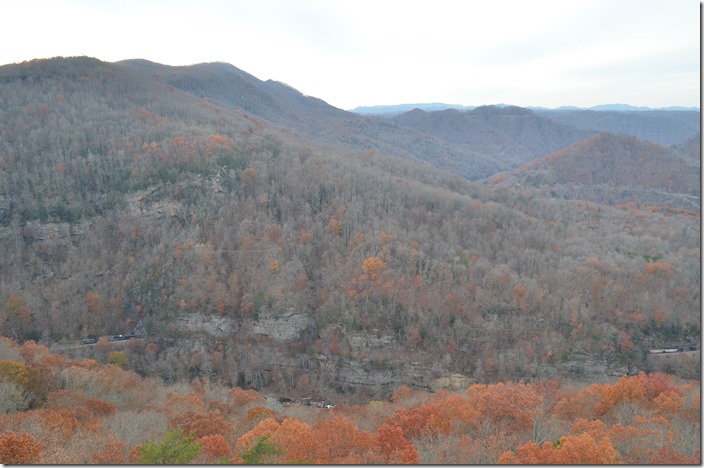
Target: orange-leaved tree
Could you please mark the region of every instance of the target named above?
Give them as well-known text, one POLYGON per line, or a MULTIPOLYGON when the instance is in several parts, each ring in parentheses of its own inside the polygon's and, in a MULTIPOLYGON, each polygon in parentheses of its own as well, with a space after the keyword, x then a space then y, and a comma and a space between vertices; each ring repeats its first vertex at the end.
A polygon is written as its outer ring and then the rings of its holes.
POLYGON ((369 276, 371 280, 376 280, 377 276, 377 273, 386 268, 387 264, 380 259, 380 258, 375 256, 367 258, 363 263, 363 268, 365 272, 369 276))
POLYGON ((0 434, 0 463, 5 464, 30 464, 37 463, 40 452, 42 448, 40 444, 36 443, 33 436, 25 432, 6 431, 0 434))
POLYGON ((426 435, 447 435, 454 432, 463 433, 480 421, 481 414, 467 397, 445 391, 440 391, 427 401, 409 407, 400 409, 386 419, 385 424, 391 426, 397 426, 401 428, 406 438, 411 439, 426 435))
POLYGON ((229 444, 223 435, 217 434, 213 435, 202 436, 198 441, 201 443, 202 451, 206 458, 208 463, 211 463, 223 459, 231 454, 231 449, 229 444))
POLYGON ((498 463, 505 464, 615 464, 618 460, 619 454, 613 447, 609 439, 604 438, 598 444, 591 435, 585 433, 578 436, 566 436, 553 443, 546 442, 541 446, 533 442, 529 442, 516 448, 517 454, 511 451, 506 452, 499 457, 498 463))
POLYGON ((201 438, 206 436, 221 435, 226 436, 234 431, 233 427, 229 424, 225 422, 219 412, 213 411, 202 413, 194 411, 187 411, 186 413, 173 416, 170 420, 170 425, 174 428, 182 429, 185 435, 192 435, 196 438, 201 438))
POLYGON ((506 383, 501 382, 493 385, 474 384, 467 389, 466 393, 475 408, 484 418, 496 423, 500 422, 506 424, 509 430, 524 430, 532 428, 534 422, 533 418, 540 410, 540 406, 543 400, 530 385, 520 383, 516 384, 510 382, 506 383))
POLYGON ((383 458, 381 463, 386 464, 419 464, 419 455, 414 445, 406 439, 400 427, 396 426, 383 425, 378 428, 378 441, 383 458))
POLYGON ((354 422, 341 414, 334 414, 327 418, 317 421, 313 428, 313 435, 315 442, 312 463, 331 464, 366 464, 378 462, 379 449, 375 435, 370 432, 360 431, 354 422))
POLYGON ((127 464, 129 461, 129 452, 124 441, 120 440, 116 440, 107 442, 102 450, 94 452, 92 456, 92 464, 127 464))
POLYGON ((263 420, 253 429, 245 434, 237 440, 236 448, 240 454, 255 447, 260 441, 264 439, 279 451, 275 454, 267 454, 267 461, 277 463, 292 463, 311 462, 315 443, 311 427, 307 424, 291 418, 284 419, 281 423, 270 417, 263 420))

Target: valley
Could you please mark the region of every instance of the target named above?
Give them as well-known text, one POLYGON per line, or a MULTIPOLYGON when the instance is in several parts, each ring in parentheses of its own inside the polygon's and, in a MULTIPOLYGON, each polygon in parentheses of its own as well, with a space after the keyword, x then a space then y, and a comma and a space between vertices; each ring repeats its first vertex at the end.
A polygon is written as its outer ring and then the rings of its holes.
MULTIPOLYGON (((586 388, 626 388, 631 380, 659 389, 643 373, 666 372, 693 408, 691 383, 701 379, 699 350, 665 362, 650 351, 672 345, 701 346, 701 198, 699 111, 544 110, 502 106, 427 111, 415 109, 389 116, 361 115, 338 109, 279 82, 262 81, 227 63, 172 67, 141 60, 108 63, 84 56, 38 60, 0 67, 0 333, 7 339, 0 360, 8 360, 24 349, 65 355, 46 360, 62 375, 75 372, 88 374, 119 366, 119 378, 135 386, 198 386, 201 410, 217 408, 215 393, 231 391, 345 407, 379 404, 385 418, 401 408, 384 404, 409 398, 407 408, 428 398, 449 415, 452 403, 438 403, 450 392, 480 392, 481 388, 502 392, 506 383, 558 400, 544 382, 559 381, 574 386, 570 399, 586 388), (138 333, 139 338, 107 342, 105 337, 138 333)), ((513 441, 495 442, 493 463, 513 441)), ((420 436, 399 421, 409 439, 420 436)), ((373 407, 365 420, 376 430, 373 407)), ((648 390, 648 406, 661 391, 648 390)))

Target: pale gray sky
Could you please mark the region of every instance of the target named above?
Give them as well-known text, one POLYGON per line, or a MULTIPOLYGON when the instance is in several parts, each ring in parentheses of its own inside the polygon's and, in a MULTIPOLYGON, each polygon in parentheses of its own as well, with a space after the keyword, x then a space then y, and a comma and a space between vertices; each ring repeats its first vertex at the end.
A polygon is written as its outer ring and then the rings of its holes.
POLYGON ((173 66, 216 61, 227 62, 263 80, 275 79, 345 110, 362 105, 440 102, 468 105, 504 103, 553 107, 564 105, 588 106, 611 103, 623 103, 640 106, 700 106, 700 1, 694 0, 162 0, 0 0, 2 23, 0 30, 0 64, 57 56, 88 55, 108 62, 138 57, 173 66))

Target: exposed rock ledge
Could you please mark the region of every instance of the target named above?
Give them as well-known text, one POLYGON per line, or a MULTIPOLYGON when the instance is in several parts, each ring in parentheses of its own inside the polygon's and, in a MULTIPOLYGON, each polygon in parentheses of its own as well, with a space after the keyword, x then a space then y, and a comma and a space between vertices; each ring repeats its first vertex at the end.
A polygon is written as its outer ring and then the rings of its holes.
POLYGON ((312 322, 306 313, 293 309, 289 309, 283 313, 275 316, 271 315, 262 316, 253 324, 252 331, 256 334, 260 334, 273 337, 277 341, 291 341, 299 338, 301 334, 308 330, 312 322))
POLYGON ((214 336, 226 336, 238 331, 239 327, 237 323, 232 318, 213 315, 207 315, 200 313, 190 313, 190 314, 178 317, 179 326, 191 332, 204 332, 214 336))

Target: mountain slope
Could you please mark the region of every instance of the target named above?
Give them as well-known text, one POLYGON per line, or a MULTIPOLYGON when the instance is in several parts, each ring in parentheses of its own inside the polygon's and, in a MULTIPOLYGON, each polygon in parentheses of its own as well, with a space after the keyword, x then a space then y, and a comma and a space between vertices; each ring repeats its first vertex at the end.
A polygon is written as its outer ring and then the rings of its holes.
POLYGON ((657 206, 675 206, 681 208, 698 210, 700 193, 698 164, 678 152, 660 145, 644 142, 632 136, 603 133, 587 139, 544 157, 526 164, 512 172, 508 178, 500 174, 490 179, 494 182, 500 181, 504 186, 517 184, 523 187, 545 188, 557 194, 570 193, 569 197, 611 204, 624 204, 629 202, 657 206))
POLYGON ((489 155, 484 155, 454 145, 430 135, 415 132, 382 119, 362 116, 335 108, 319 99, 304 95, 287 85, 272 80, 263 81, 228 64, 220 63, 201 64, 185 67, 171 67, 140 60, 131 60, 116 63, 129 69, 138 71, 146 77, 154 77, 174 87, 228 109, 237 109, 263 120, 277 127, 312 136, 317 139, 358 151, 373 151, 401 156, 408 159, 427 162, 435 166, 458 174, 469 179, 480 179, 509 167, 489 155))
POLYGON ((683 142, 673 146, 672 149, 676 151, 685 156, 685 158, 698 165, 700 165, 701 157, 701 133, 697 133, 697 134, 683 142))
POLYGON ((469 111, 450 110, 431 112, 425 112, 418 109, 401 115, 392 120, 398 124, 426 134, 433 135, 468 151, 487 155, 512 168, 585 138, 592 133, 556 123, 536 115, 533 111, 516 107, 483 106, 469 111))
MULTIPOLYGON (((17 340, 35 339, 78 358, 86 354, 105 363, 108 357, 97 345, 88 352, 78 339, 145 331, 143 352, 131 353, 128 368, 173 382, 203 378, 290 395, 348 401, 386 398, 399 385, 438 389, 455 373, 465 382, 561 377, 594 380, 635 367, 647 369, 647 349, 698 339, 700 322, 699 219, 668 213, 632 212, 578 202, 545 198, 523 191, 489 187, 402 157, 365 151, 345 140, 339 144, 271 124, 255 116, 195 95, 134 67, 78 58, 30 62, 0 68, 0 332, 17 340)), ((372 119, 356 119, 370 135, 387 132, 372 119)), ((435 138, 414 136, 396 144, 409 147, 435 138)), ((274 106, 294 113, 287 104, 272 97, 274 106)), ((699 371, 685 366, 679 372, 690 377, 699 371)), ((418 135, 407 129, 393 135, 418 135)))

